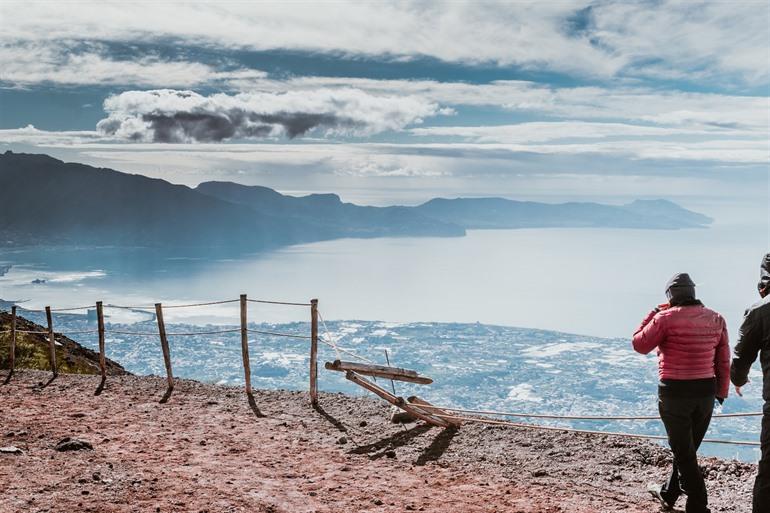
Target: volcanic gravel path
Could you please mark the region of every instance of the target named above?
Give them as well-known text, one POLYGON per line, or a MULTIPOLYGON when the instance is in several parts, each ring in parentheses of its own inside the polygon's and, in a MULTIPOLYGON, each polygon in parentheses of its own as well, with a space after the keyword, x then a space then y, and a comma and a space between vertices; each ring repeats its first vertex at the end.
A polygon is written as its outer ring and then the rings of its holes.
MULTIPOLYGON (((98 377, 63 375, 44 388, 48 373, 18 370, 8 385, 0 385, 0 447, 17 447, 22 454, 0 453, 0 512, 336 512, 469 512, 551 513, 660 512, 644 491, 647 481, 661 481, 669 467, 668 452, 654 443, 605 437, 465 424, 459 431, 433 429, 419 423, 399 427, 388 422, 388 405, 371 398, 322 393, 318 412, 310 407, 306 393, 283 391, 256 391, 256 401, 265 417, 257 418, 240 389, 180 380, 168 404, 157 404, 166 387, 161 378, 128 376, 109 377, 104 393, 94 397, 98 377), (54 447, 66 436, 92 443, 93 450, 59 452, 54 447)), ((707 472, 713 512, 750 512, 750 491, 756 466, 710 458, 701 461, 707 472)))

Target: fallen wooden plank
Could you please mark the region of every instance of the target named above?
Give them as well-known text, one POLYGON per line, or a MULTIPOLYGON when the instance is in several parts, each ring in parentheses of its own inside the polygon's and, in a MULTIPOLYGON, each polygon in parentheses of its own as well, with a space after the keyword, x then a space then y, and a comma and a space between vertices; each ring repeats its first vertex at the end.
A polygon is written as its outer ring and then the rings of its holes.
POLYGON ((420 376, 415 371, 393 367, 364 364, 336 360, 333 362, 325 362, 325 369, 342 372, 352 371, 358 374, 421 384, 430 384, 434 382, 431 378, 420 376))
POLYGON ((434 406, 430 403, 416 396, 410 396, 407 400, 412 407, 416 407, 421 411, 423 411, 428 414, 433 414, 446 421, 450 424, 456 427, 461 427, 461 421, 454 419, 441 417, 444 415, 451 417, 456 416, 434 406), (419 408, 421 406, 428 406, 432 408, 426 409, 419 408))
POLYGON ((401 397, 396 396, 384 389, 351 371, 347 371, 345 378, 375 394, 392 404, 404 410, 418 418, 432 425, 439 427, 449 427, 450 423, 446 420, 434 416, 422 411, 418 411, 410 405, 401 397))

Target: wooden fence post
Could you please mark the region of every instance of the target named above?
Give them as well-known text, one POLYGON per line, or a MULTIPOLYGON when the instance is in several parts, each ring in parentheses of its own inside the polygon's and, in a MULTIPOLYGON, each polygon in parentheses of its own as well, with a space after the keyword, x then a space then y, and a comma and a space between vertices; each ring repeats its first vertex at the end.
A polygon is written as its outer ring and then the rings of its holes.
POLYGON ((103 301, 97 301, 96 304, 97 319, 98 325, 99 351, 99 363, 101 375, 101 381, 95 392, 95 395, 100 395, 104 388, 106 381, 106 366, 105 343, 105 330, 103 310, 103 301))
POLYGON ((166 392, 159 402, 164 403, 168 401, 174 389, 174 381, 171 362, 170 353, 165 327, 161 303, 156 303, 155 305, 156 315, 160 339, 167 376, 168 387, 166 392))
POLYGON ((9 372, 4 382, 5 385, 10 381, 15 369, 15 357, 16 335, 17 307, 14 304, 11 309, 11 328, 9 350, 9 372))
POLYGON ((45 307, 48 328, 49 344, 49 359, 50 365, 53 375, 52 379, 58 376, 57 364, 56 359, 56 353, 52 314, 50 305, 45 307))
POLYGON ((251 398, 253 394, 252 390, 251 381, 250 365, 248 340, 247 307, 247 294, 240 294, 240 312, 241 340, 242 356, 244 371, 245 387, 247 395, 251 398))
POLYGON ((251 379, 250 362, 248 340, 248 314, 247 316, 248 305, 247 294, 240 294, 240 324, 242 355, 244 371, 245 387, 248 400, 250 406, 255 415, 260 418, 265 417, 258 407, 255 400, 251 383, 251 379))
POLYGON ((310 393, 311 403, 314 407, 318 405, 317 374, 317 361, 318 339, 318 299, 311 299, 311 339, 310 362, 310 393))

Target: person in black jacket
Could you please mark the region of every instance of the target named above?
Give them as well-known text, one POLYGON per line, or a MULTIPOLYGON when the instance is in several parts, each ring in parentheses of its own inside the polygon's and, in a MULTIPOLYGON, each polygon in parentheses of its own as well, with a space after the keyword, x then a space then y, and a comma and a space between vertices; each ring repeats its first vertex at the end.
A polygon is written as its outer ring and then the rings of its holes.
POLYGON ((750 368, 759 354, 763 373, 763 397, 764 401, 761 436, 761 456, 753 492, 753 513, 770 513, 770 252, 764 256, 761 266, 758 288, 762 300, 747 309, 740 330, 740 338, 735 347, 731 371, 731 380, 738 395, 742 395, 741 388, 749 382, 748 376, 750 368))

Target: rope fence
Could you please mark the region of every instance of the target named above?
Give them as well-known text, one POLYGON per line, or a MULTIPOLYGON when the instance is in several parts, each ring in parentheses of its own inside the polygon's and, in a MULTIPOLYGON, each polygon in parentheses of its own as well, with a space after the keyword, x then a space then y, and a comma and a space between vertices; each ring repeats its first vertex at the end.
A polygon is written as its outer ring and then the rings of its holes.
MULTIPOLYGON (((54 374, 53 378, 57 377, 55 341, 55 335, 99 334, 99 363, 101 374, 101 382, 94 395, 99 395, 105 386, 106 378, 106 366, 105 343, 107 335, 121 335, 159 338, 163 355, 168 385, 166 392, 160 402, 164 403, 168 400, 174 388, 174 379, 168 337, 186 337, 220 335, 240 333, 241 337, 244 374, 249 402, 256 413, 261 416, 254 400, 251 389, 248 333, 296 339, 311 340, 311 356, 316 351, 317 339, 317 299, 306 303, 250 299, 244 294, 237 299, 181 304, 163 305, 159 303, 152 305, 125 305, 97 302, 93 305, 51 309, 50 305, 41 310, 18 308, 25 312, 46 313, 47 330, 16 330, 17 306, 11 308, 12 321, 10 330, 2 330, 0 334, 11 336, 10 353, 10 372, 6 379, 7 383, 14 371, 17 334, 47 335, 49 354, 49 362, 54 374), (163 317, 163 310, 230 304, 240 303, 240 327, 221 329, 179 332, 166 332, 163 317), (310 307, 311 313, 311 332, 310 336, 275 331, 252 329, 247 324, 248 302, 278 305, 310 307), (148 312, 154 311, 159 331, 153 332, 106 327, 104 320, 104 308, 110 308, 148 312), (95 311, 98 329, 54 331, 52 313, 74 311, 78 310, 95 311)), ((317 383, 313 376, 314 365, 311 360, 311 397, 315 402, 317 395, 317 383)))
MULTIPOLYGON (((660 420, 660 416, 594 416, 590 415, 582 416, 511 412, 488 410, 479 410, 427 405, 421 405, 420 408, 432 410, 446 411, 482 415, 494 415, 510 417, 527 418, 552 419, 557 420, 578 420, 601 421, 625 421, 648 420, 660 420)), ((748 412, 744 413, 712 414, 712 418, 729 418, 742 417, 763 416, 762 412, 748 412)))
MULTIPOLYGON (((239 299, 235 299, 231 300, 224 300, 207 302, 172 305, 163 305, 164 310, 165 309, 188 308, 206 306, 218 305, 225 304, 238 303, 239 299)), ((103 307, 111 308, 133 310, 154 310, 156 305, 125 305, 107 304, 103 307)))
MULTIPOLYGON (((250 299, 244 294, 237 299, 173 305, 121 305, 97 303, 93 306, 83 306, 54 309, 48 306, 43 310, 20 309, 24 311, 45 313, 48 324, 47 330, 16 330, 16 306, 12 307, 12 329, 0 331, 0 335, 11 335, 10 356, 11 367, 6 383, 14 372, 15 344, 17 334, 47 335, 51 368, 56 376, 55 335, 99 334, 99 356, 102 381, 95 395, 101 394, 106 378, 105 337, 110 334, 150 337, 159 337, 167 374, 168 388, 160 403, 166 402, 174 388, 174 381, 168 337, 204 336, 240 333, 246 390, 250 404, 258 416, 262 416, 255 404, 251 388, 249 352, 249 333, 261 335, 306 340, 310 340, 310 396, 312 405, 317 406, 317 347, 318 341, 335 351, 338 361, 342 353, 364 363, 376 365, 374 361, 350 349, 340 347, 339 343, 347 334, 334 338, 317 306, 319 302, 314 299, 309 302, 294 302, 250 299), (167 309, 190 308, 234 303, 240 303, 240 327, 223 329, 182 332, 166 332, 162 312, 167 309), (249 328, 247 320, 248 303, 309 307, 311 315, 311 334, 307 335, 249 328), (154 311, 158 327, 158 332, 109 329, 105 326, 103 308, 154 311), (82 310, 92 311, 95 307, 99 329, 74 330, 54 332, 52 313, 82 310), (324 332, 324 336, 318 337, 318 323, 320 319, 324 332)), ((572 428, 520 422, 496 418, 490 416, 571 421, 647 421, 660 420, 659 415, 569 415, 517 412, 438 406, 425 403, 418 406, 436 417, 448 420, 514 428, 565 432, 639 439, 666 440, 666 436, 572 428)), ((760 446, 760 442, 716 439, 705 439, 704 443, 727 444, 754 447, 760 446)), ((715 413, 712 418, 762 417, 763 412, 715 413)))
MULTIPOLYGON (((626 438, 641 439, 665 440, 669 439, 662 435, 651 435, 631 433, 590 430, 563 427, 539 425, 500 420, 448 415, 433 413, 434 416, 445 419, 466 422, 472 422, 484 424, 518 428, 551 431, 556 431, 594 435, 601 435, 626 438)), ((704 439, 703 443, 727 444, 756 447, 760 446, 760 442, 744 441, 738 441, 718 439, 704 439)), ((420 408, 425 408, 425 405, 420 405, 420 408)))
POLYGON ((114 330, 112 329, 108 331, 105 330, 105 333, 116 334, 126 335, 141 336, 150 336, 157 337, 159 333, 153 332, 140 332, 120 330, 114 330))
POLYGON ((267 331, 251 329, 250 328, 246 330, 250 333, 263 334, 263 335, 283 337, 290 338, 300 339, 304 339, 308 340, 312 339, 312 336, 300 335, 286 333, 280 332, 267 331))
POLYGON ((310 303, 288 302, 267 300, 252 299, 248 299, 248 302, 254 303, 269 304, 277 305, 292 306, 310 307, 313 305, 310 303))
POLYGON ((63 308, 51 309, 52 312, 65 312, 69 311, 86 310, 93 309, 95 305, 89 305, 85 306, 75 307, 63 308))

